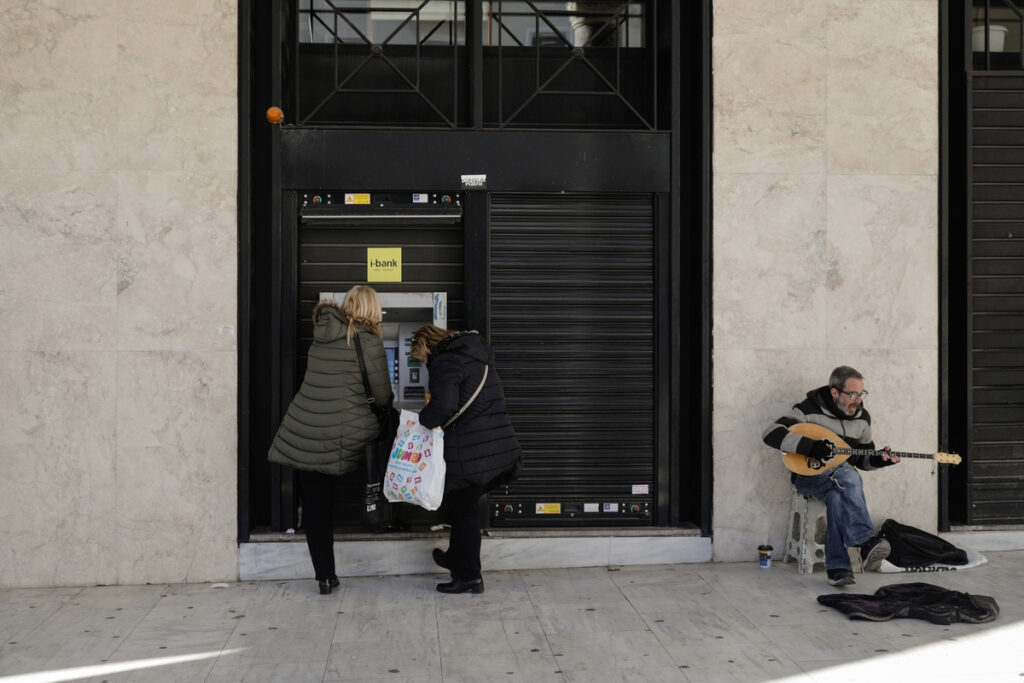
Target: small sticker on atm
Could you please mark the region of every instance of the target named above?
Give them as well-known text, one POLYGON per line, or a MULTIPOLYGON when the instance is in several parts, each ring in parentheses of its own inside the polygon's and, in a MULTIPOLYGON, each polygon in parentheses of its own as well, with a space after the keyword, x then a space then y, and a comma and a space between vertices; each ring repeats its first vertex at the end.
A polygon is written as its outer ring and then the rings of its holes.
POLYGON ((412 203, 429 203, 429 195, 425 193, 412 193, 412 203))
POLYGON ((537 503, 535 507, 535 514, 561 514, 561 503, 537 503))
POLYGON ((344 203, 347 205, 366 205, 370 204, 370 193, 344 193, 344 203))
POLYGON ((632 487, 632 495, 649 495, 649 484, 633 484, 632 487))
POLYGON ((600 511, 600 505, 597 503, 583 503, 583 509, 584 513, 596 513, 600 511))
POLYGON ((603 512, 610 512, 617 513, 619 510, 619 503, 603 503, 603 512))

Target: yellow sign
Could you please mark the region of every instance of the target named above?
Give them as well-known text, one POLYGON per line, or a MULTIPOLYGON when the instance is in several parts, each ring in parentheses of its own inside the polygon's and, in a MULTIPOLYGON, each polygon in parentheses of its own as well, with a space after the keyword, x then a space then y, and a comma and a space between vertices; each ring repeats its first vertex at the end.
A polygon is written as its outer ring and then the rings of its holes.
POLYGON ((344 193, 344 201, 346 205, 370 205, 370 193, 344 193))
POLYGON ((402 282, 402 247, 374 248, 367 247, 367 282, 402 282))
POLYGON ((536 503, 535 508, 535 514, 561 514, 561 503, 536 503))

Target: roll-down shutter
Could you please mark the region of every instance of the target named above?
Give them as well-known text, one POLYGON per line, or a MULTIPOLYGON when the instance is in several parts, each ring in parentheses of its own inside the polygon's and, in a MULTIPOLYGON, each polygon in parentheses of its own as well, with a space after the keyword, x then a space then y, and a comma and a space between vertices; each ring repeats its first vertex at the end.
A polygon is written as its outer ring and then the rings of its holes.
POLYGON ((971 213, 969 248, 969 394, 967 480, 967 523, 972 524, 1024 524, 1024 117, 1024 79, 1018 74, 991 74, 974 76, 971 91, 972 138, 970 171, 971 213))
POLYGON ((494 525, 654 524, 655 460, 655 237, 652 195, 534 194, 493 194, 490 209, 490 333, 510 409, 523 446, 525 471, 506 496, 501 490, 490 497, 494 525))

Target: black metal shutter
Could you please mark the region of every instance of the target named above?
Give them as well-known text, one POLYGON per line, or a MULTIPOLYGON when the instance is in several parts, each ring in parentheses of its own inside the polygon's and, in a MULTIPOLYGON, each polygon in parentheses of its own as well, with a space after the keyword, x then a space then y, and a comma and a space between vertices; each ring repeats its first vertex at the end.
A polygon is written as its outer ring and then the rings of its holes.
POLYGON ((652 195, 564 194, 493 194, 490 199, 490 334, 509 405, 524 451, 525 472, 509 492, 491 495, 494 525, 653 524, 656 461, 655 398, 655 259, 654 200, 652 195), (559 514, 534 515, 535 504, 560 503, 559 514), (594 503, 603 507, 594 515, 594 503))
POLYGON ((970 236, 969 241, 968 354, 969 376, 967 487, 967 524, 1024 524, 1024 76, 998 74, 973 77, 971 91, 970 236))

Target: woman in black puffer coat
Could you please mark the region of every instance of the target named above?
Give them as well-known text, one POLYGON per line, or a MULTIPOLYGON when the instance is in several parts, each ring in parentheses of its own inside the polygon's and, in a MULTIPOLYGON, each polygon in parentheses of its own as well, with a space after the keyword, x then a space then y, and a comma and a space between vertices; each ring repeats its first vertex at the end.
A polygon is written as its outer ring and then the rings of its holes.
POLYGON ((444 429, 444 457, 447 471, 442 511, 450 524, 450 540, 447 552, 434 549, 434 561, 451 572, 452 582, 437 584, 437 590, 444 593, 483 592, 480 556, 481 534, 478 507, 482 494, 517 477, 521 468, 520 445, 506 408, 502 386, 494 365, 492 351, 476 331, 457 332, 426 324, 413 335, 411 355, 428 366, 430 399, 418 418, 425 428, 441 427, 463 407, 480 387, 480 392, 462 414, 444 429))

